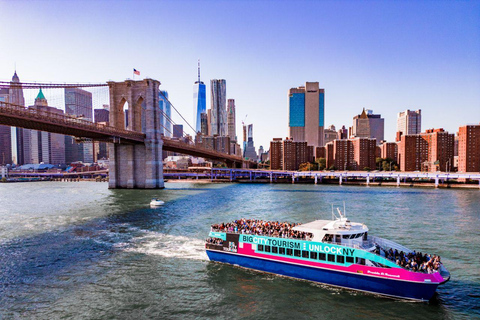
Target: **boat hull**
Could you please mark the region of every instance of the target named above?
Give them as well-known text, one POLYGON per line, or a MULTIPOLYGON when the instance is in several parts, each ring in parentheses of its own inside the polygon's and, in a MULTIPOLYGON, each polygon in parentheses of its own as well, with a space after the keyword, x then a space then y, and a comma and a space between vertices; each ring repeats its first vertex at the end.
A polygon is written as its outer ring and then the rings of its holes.
POLYGON ((356 290, 368 292, 397 298, 421 301, 428 301, 433 297, 438 286, 438 283, 405 281, 399 280, 382 278, 361 274, 334 270, 290 263, 276 260, 253 257, 235 253, 207 249, 206 251, 210 260, 239 266, 260 271, 281 275, 304 280, 356 290))

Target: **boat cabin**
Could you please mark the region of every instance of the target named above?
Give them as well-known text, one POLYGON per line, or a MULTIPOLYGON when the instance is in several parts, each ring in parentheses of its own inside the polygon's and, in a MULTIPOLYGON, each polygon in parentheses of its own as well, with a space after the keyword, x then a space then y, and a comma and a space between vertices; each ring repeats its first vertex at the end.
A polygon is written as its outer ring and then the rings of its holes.
POLYGON ((355 246, 361 247, 364 241, 367 241, 368 233, 368 229, 365 224, 352 222, 345 217, 334 220, 315 220, 315 221, 299 225, 293 228, 294 230, 311 233, 313 236, 312 241, 323 242, 354 247, 355 246))

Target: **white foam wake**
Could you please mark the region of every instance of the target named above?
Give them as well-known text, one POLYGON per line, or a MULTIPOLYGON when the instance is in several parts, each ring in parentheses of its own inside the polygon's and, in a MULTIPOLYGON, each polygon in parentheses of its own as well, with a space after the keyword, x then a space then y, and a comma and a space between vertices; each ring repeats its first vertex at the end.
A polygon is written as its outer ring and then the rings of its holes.
POLYGON ((148 231, 146 235, 135 239, 130 248, 126 248, 125 251, 141 253, 149 255, 155 255, 172 258, 176 258, 200 260, 209 260, 205 252, 205 248, 204 241, 198 239, 194 239, 182 236, 178 236, 170 235, 148 231))

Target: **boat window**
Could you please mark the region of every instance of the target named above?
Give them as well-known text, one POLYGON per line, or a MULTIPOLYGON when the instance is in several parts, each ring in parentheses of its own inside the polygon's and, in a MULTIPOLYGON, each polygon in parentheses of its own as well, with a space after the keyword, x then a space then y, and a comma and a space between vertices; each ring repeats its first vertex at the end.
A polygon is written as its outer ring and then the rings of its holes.
POLYGON ((288 255, 292 256, 293 254, 293 249, 287 249, 286 251, 287 255, 288 255))
POLYGON ((295 248, 294 252, 294 256, 299 257, 301 256, 301 250, 296 250, 295 248))
POLYGON ((363 236, 363 240, 366 240, 364 241, 368 240, 368 232, 365 232, 363 236))
POLYGON ((305 258, 309 258, 309 252, 307 251, 302 251, 302 257, 305 258))
POLYGON ((325 234, 325 235, 322 240, 324 242, 332 242, 333 240, 333 235, 329 234, 325 234))
POLYGON ((265 252, 271 252, 271 246, 266 245, 265 248, 265 252))
POLYGON ((258 245, 258 250, 256 251, 264 251, 264 245, 258 245))
POLYGON ((344 239, 349 239, 350 237, 350 235, 346 234, 341 237, 344 239))
POLYGON ((341 241, 341 235, 335 235, 335 241, 336 243, 340 243, 341 241))
POLYGON ((343 264, 345 259, 346 258, 342 255, 337 255, 336 257, 336 261, 337 263, 341 263, 343 264))
POLYGON ((326 254, 324 253, 319 253, 318 255, 318 259, 324 261, 326 260, 326 254))
POLYGON ((279 248, 279 254, 285 255, 285 248, 279 248))
POLYGON ((356 258, 357 262, 356 263, 361 265, 365 265, 365 259, 361 258, 356 258))
POLYGON ((278 249, 280 248, 276 247, 272 247, 272 253, 278 253, 278 249))
POLYGON ((354 263, 354 258, 352 257, 347 256, 346 258, 346 262, 349 263, 354 263))
POLYGON ((317 253, 315 252, 310 252, 310 258, 313 259, 317 259, 317 253))
POLYGON ((362 237, 364 233, 361 233, 357 235, 357 238, 362 237))
POLYGON ((327 256, 327 260, 331 262, 335 262, 335 255, 328 254, 327 256))

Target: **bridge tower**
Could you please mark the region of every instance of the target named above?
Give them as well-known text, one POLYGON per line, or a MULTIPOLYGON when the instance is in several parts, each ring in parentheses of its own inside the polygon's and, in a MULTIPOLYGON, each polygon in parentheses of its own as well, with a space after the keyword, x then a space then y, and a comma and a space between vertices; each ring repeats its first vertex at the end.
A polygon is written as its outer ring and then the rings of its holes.
POLYGON ((123 82, 108 82, 110 97, 110 112, 109 116, 110 126, 120 129, 144 133, 146 137, 143 144, 135 144, 113 143, 109 143, 109 188, 126 188, 151 189, 164 187, 162 154, 163 142, 160 133, 160 110, 158 106, 159 88, 160 82, 152 79, 145 79, 140 81, 127 80, 123 82), (128 113, 127 126, 125 126, 125 114, 124 110, 125 103, 128 103, 128 113))

